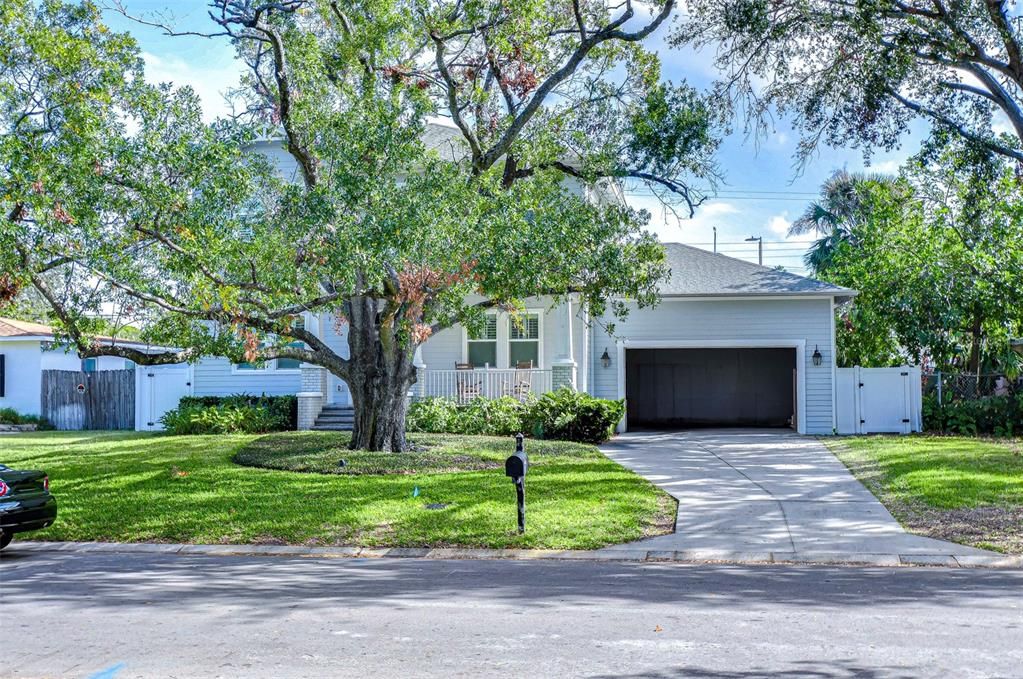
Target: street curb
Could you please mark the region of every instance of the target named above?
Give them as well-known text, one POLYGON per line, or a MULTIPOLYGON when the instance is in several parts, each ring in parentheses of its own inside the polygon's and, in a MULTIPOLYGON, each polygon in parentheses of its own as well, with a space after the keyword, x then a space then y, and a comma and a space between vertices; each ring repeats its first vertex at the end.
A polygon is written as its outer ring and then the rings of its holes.
POLYGON ((957 568, 1023 569, 1023 556, 1003 555, 900 554, 865 554, 822 552, 736 552, 721 550, 696 550, 674 551, 607 548, 593 551, 571 550, 492 549, 470 548, 411 548, 313 547, 289 545, 219 545, 151 543, 62 542, 21 541, 11 545, 2 554, 53 551, 83 553, 103 552, 222 556, 286 556, 312 558, 465 560, 573 560, 605 562, 770 565, 832 565, 874 567, 934 567, 957 568))

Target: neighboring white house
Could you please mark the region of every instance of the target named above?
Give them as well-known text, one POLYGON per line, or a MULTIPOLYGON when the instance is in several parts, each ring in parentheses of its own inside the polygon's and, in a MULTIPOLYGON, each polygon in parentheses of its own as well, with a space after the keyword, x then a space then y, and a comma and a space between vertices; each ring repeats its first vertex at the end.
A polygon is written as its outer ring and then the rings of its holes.
MULTIPOLYGON (((21 414, 36 415, 41 414, 41 393, 42 371, 49 370, 92 372, 134 368, 134 363, 118 357, 79 358, 73 349, 55 342, 52 327, 40 324, 10 319, 0 318, 0 408, 12 408, 21 414)), ((143 348, 145 346, 118 339, 119 344, 143 348)))

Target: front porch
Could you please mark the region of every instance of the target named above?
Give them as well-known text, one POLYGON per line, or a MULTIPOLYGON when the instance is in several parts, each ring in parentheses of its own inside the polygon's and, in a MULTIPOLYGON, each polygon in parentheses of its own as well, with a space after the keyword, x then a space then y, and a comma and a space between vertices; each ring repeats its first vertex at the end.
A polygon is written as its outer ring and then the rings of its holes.
MULTIPOLYGON (((417 368, 417 381, 409 392, 409 399, 437 397, 450 399, 460 404, 466 404, 476 398, 493 398, 510 397, 520 400, 536 397, 563 387, 576 389, 576 367, 573 361, 559 361, 550 368, 503 369, 499 368, 451 369, 432 370, 421 366, 417 368)), ((346 384, 342 390, 331 389, 332 383, 339 380, 319 366, 305 364, 301 367, 303 388, 298 394, 298 430, 307 430, 316 428, 351 429, 351 400, 346 384), (341 415, 344 422, 320 422, 321 417, 336 418, 341 415)))
POLYGON ((466 403, 478 397, 489 398, 510 397, 525 401, 530 395, 537 396, 552 390, 553 384, 553 369, 526 368, 522 369, 503 369, 486 367, 481 369, 459 369, 443 370, 423 369, 418 372, 418 380, 413 389, 413 398, 439 397, 452 399, 459 403, 466 403))
MULTIPOLYGON (((483 332, 472 336, 461 326, 446 328, 430 338, 416 351, 417 380, 407 396, 412 399, 435 397, 447 398, 461 404, 479 398, 509 397, 524 400, 564 387, 588 391, 587 364, 589 356, 587 318, 574 298, 555 305, 548 299, 529 300, 525 312, 515 316, 500 310, 490 311, 483 332)), ((320 367, 304 363, 301 367, 302 381, 299 397, 298 429, 312 429, 323 412, 323 418, 347 419, 352 400, 347 383, 320 367)), ((309 314, 305 324, 342 356, 347 357, 346 327, 336 326, 323 314, 309 314)))

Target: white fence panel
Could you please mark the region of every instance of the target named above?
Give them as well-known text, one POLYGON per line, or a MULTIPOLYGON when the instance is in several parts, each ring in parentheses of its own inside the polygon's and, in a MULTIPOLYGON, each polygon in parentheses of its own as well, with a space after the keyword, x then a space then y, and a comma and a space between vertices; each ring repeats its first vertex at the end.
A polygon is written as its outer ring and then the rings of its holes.
POLYGON ((191 394, 191 369, 186 363, 163 366, 137 366, 136 371, 136 431, 155 431, 164 429, 159 419, 167 412, 177 407, 181 397, 191 394))
POLYGON ((858 367, 837 369, 836 394, 837 416, 836 420, 837 432, 841 434, 898 433, 905 434, 922 429, 922 386, 920 368, 908 366, 892 368, 864 368, 858 367))

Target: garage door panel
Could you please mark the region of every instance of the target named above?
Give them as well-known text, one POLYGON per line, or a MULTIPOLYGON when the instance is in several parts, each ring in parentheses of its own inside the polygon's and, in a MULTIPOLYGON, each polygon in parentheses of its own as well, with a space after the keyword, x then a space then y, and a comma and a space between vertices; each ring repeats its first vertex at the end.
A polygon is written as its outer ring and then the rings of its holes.
POLYGON ((793 378, 795 349, 755 348, 714 349, 639 349, 626 351, 626 391, 630 426, 786 426, 794 412, 793 378))

